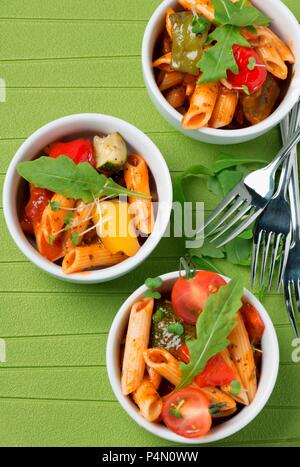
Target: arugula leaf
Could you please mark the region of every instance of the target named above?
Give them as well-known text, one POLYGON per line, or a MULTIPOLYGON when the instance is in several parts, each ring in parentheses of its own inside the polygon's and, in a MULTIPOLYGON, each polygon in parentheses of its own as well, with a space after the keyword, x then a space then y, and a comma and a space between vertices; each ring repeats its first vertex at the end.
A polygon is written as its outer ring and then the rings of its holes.
POLYGON ((239 0, 234 3, 230 0, 212 0, 212 4, 215 10, 215 17, 214 21, 215 23, 224 25, 228 24, 240 27, 243 27, 257 25, 266 25, 270 23, 272 19, 265 15, 259 10, 252 5, 249 4, 248 0, 239 0))
POLYGON ((216 41, 216 44, 214 45, 205 52, 197 65, 202 72, 202 76, 200 79, 199 83, 205 83, 214 82, 227 77, 227 71, 230 70, 234 73, 238 73, 238 66, 235 59, 233 51, 233 45, 249 46, 248 41, 241 35, 239 27, 227 24, 227 25, 216 28, 208 37, 208 42, 212 43, 216 41))
POLYGON ((195 34, 200 34, 207 29, 210 23, 204 16, 200 16, 198 15, 194 17, 192 23, 192 32, 195 34))
POLYGON ((197 335, 196 339, 191 340, 187 342, 190 354, 190 363, 186 365, 181 363, 181 380, 177 388, 178 389, 189 385, 197 375, 203 371, 208 360, 228 346, 229 342, 228 337, 236 323, 235 318, 237 313, 241 306, 241 298, 243 294, 243 288, 240 278, 235 278, 226 285, 221 287, 217 293, 210 295, 205 305, 204 309, 197 319, 196 329, 197 335))
POLYGON ((212 170, 203 165, 197 164, 199 165, 194 165, 189 168, 182 174, 178 176, 173 178, 173 195, 174 201, 179 201, 182 205, 185 201, 185 198, 183 188, 183 182, 186 178, 193 177, 209 176, 213 176, 212 170))
POLYGON ((242 171, 238 170, 223 170, 218 176, 218 180, 220 184, 223 194, 223 196, 226 196, 236 185, 238 183, 241 181, 244 175, 242 171))
POLYGON ((225 245, 225 249, 228 261, 229 261, 233 264, 247 266, 251 264, 252 241, 238 237, 229 243, 225 245))
POLYGON ((78 246, 80 244, 81 240, 79 235, 78 232, 75 231, 71 233, 71 241, 73 246, 78 246))
POLYGON ((48 202, 52 211, 55 212, 57 212, 61 207, 59 202, 58 201, 54 201, 50 200, 48 202))
POLYGON ((217 248, 214 244, 210 243, 207 241, 208 242, 204 242, 203 246, 198 248, 188 250, 191 256, 197 255, 195 256, 200 256, 214 258, 220 259, 224 258, 224 254, 221 248, 217 248))
POLYGON ((43 156, 33 161, 22 162, 18 164, 17 169, 18 173, 26 180, 35 185, 74 199, 81 199, 85 202, 90 202, 94 197, 105 196, 117 196, 121 195, 134 196, 145 198, 150 198, 142 194, 135 193, 119 185, 111 179, 97 172, 89 163, 85 162, 77 165, 68 157, 62 155, 57 158, 52 158, 43 156))
POLYGON ((243 164, 249 164, 256 163, 267 164, 270 162, 266 160, 242 157, 237 155, 233 155, 225 153, 220 153, 215 160, 213 164, 212 171, 213 169, 214 174, 217 174, 225 169, 231 168, 243 164))
POLYGON ((207 270, 223 275, 223 272, 216 266, 207 258, 202 258, 204 257, 200 256, 193 255, 191 258, 194 264, 200 269, 207 270))
POLYGON ((161 294, 158 292, 153 290, 159 288, 162 284, 163 282, 161 278, 159 277, 155 277, 157 278, 147 278, 145 282, 145 284, 148 289, 144 294, 144 297, 148 298, 152 298, 157 299, 161 298, 161 294))

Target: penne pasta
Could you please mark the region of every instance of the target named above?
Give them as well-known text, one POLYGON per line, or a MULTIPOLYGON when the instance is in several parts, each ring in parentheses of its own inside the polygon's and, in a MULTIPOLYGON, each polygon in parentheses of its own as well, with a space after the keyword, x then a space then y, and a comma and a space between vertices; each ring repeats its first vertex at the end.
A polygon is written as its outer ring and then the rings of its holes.
POLYGON ((171 8, 169 8, 166 13, 166 29, 170 38, 172 39, 172 24, 170 18, 171 15, 175 13, 175 11, 171 8))
POLYGON ((130 314, 125 346, 122 369, 122 388, 123 394, 127 395, 137 390, 143 381, 145 368, 145 362, 143 353, 147 348, 149 341, 152 315, 154 304, 154 300, 149 298, 142 298, 133 305, 130 314))
POLYGON ((230 342, 229 349, 230 354, 238 370, 242 383, 243 387, 247 393, 250 404, 253 400, 257 390, 257 384, 256 369, 254 359, 253 350, 250 342, 249 337, 240 313, 240 311, 237 316, 237 324, 235 328, 232 332, 229 337, 230 342))
POLYGON ((264 63, 268 72, 280 79, 285 80, 288 75, 288 69, 286 65, 276 49, 275 45, 271 44, 267 44, 267 45, 260 47, 255 48, 255 50, 261 59, 264 63))
POLYGON ((142 382, 140 386, 133 394, 133 399, 139 408, 142 416, 147 420, 151 422, 155 421, 160 417, 163 407, 163 403, 154 385, 149 379, 149 377, 145 377, 142 382))
POLYGON ((197 84, 194 93, 191 98, 190 105, 189 109, 182 119, 182 124, 184 128, 189 130, 201 128, 207 125, 211 117, 218 97, 218 93, 219 85, 216 83, 209 83, 207 84, 197 84))
POLYGON ((211 1, 209 0, 178 0, 178 3, 186 9, 189 10, 194 10, 198 13, 202 15, 210 21, 214 21, 214 9, 211 5, 211 1))
POLYGON ((55 242, 51 245, 49 244, 44 235, 44 232, 42 228, 41 223, 34 223, 33 226, 36 242, 37 249, 42 256, 53 262, 54 262, 60 259, 65 255, 64 251, 63 246, 61 241, 55 242))
POLYGON ((176 386, 179 384, 181 376, 180 366, 180 362, 164 348, 151 348, 144 351, 144 358, 146 365, 150 368, 152 368, 164 378, 174 385, 176 386))
MULTIPOLYGON (((129 156, 124 169, 124 177, 127 188, 132 191, 150 196, 151 194, 149 182, 149 174, 146 162, 144 160, 139 154, 133 154, 129 156)), ((129 200, 130 208, 130 212, 134 217, 134 222, 137 229, 144 234, 150 234, 153 230, 153 221, 154 217, 153 212, 153 207, 151 199, 145 199, 134 197, 130 197, 129 200)))
POLYGON ((65 274, 70 274, 83 271, 89 269, 100 267, 110 267, 123 261, 127 258, 123 253, 119 253, 113 254, 108 250, 101 243, 98 243, 87 246, 79 246, 74 248, 67 253, 64 258, 62 265, 62 269, 65 274))
POLYGON ((53 196, 51 200, 52 203, 58 203, 58 206, 60 206, 60 209, 54 212, 49 204, 46 208, 43 213, 41 221, 41 227, 45 238, 48 243, 51 243, 50 238, 58 234, 63 228, 65 224, 65 220, 68 215, 75 204, 75 200, 56 193, 53 196))
POLYGON ((295 64, 295 58, 293 53, 289 47, 269 28, 264 26, 259 26, 255 29, 257 30, 257 34, 253 34, 246 30, 242 28, 242 33, 244 37, 248 40, 253 47, 263 47, 268 45, 272 45, 275 47, 281 58, 284 62, 288 62, 291 64, 295 64))
POLYGON ((218 412, 211 414, 215 418, 222 417, 231 415, 233 413, 237 410, 235 400, 227 394, 221 390, 215 387, 208 387, 204 388, 201 388, 201 390, 208 398, 211 402, 217 404, 225 404, 220 406, 218 412))
POLYGON ((155 369, 148 366, 147 367, 147 372, 149 376, 149 379, 155 388, 156 389, 158 389, 160 385, 162 378, 161 376, 155 369))
POLYGON ((172 107, 177 108, 181 107, 184 104, 186 96, 186 88, 183 86, 177 86, 172 89, 166 93, 165 97, 168 102, 172 107))
POLYGON ((185 74, 183 82, 184 85, 186 85, 186 96, 190 97, 191 96, 192 96, 195 90, 196 84, 198 78, 195 76, 187 74, 185 74))
POLYGON ((155 60, 152 64, 154 68, 159 68, 160 70, 167 71, 172 71, 171 66, 172 55, 171 52, 170 52, 155 60))
POLYGON ((74 226, 69 229, 65 234, 63 241, 63 247, 65 254, 74 248, 72 241, 72 235, 75 231, 79 235, 83 233, 87 228, 90 222, 91 218, 94 208, 94 204, 87 205, 82 201, 78 201, 76 204, 76 210, 74 215, 72 219, 74 226))
POLYGON ((175 71, 170 71, 172 72, 166 72, 159 86, 160 91, 165 91, 178 85, 182 83, 184 78, 184 77, 183 73, 175 71))
POLYGON ((231 369, 235 374, 236 375, 235 380, 239 382, 241 386, 241 390, 237 396, 234 396, 230 394, 231 390, 231 386, 230 384, 221 386, 221 390, 225 393, 231 396, 236 401, 245 405, 249 405, 249 401, 247 393, 243 388, 243 384, 241 379, 237 368, 229 353, 228 349, 227 348, 220 352, 220 353, 225 362, 231 369))
POLYGON ((238 101, 238 93, 235 91, 230 91, 226 88, 222 87, 217 99, 213 112, 212 116, 209 122, 209 126, 213 128, 220 128, 229 125, 232 121, 237 107, 238 101))

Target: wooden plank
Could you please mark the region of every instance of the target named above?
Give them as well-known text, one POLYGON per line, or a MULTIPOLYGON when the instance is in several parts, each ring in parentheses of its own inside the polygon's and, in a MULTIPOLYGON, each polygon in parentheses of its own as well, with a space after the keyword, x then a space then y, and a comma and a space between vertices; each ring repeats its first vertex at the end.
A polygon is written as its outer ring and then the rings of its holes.
MULTIPOLYGON (((175 445, 147 433, 128 417, 118 403, 109 402, 105 403, 97 402, 87 403, 83 402, 12 400, 1 399, 0 408, 3 419, 14 421, 14 429, 10 430, 2 423, 0 429, 0 445, 53 446, 143 446, 148 447, 171 446, 175 445)), ((299 409, 279 409, 266 408, 248 427, 229 438, 214 445, 267 444, 280 439, 282 443, 300 441, 299 409)))

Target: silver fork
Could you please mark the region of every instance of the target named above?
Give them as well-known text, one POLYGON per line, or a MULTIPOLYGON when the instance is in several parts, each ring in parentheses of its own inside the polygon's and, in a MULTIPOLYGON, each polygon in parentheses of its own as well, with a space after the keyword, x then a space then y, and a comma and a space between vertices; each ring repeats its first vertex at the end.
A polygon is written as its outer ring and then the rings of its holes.
POLYGON ((209 236, 216 232, 216 235, 211 239, 211 243, 215 241, 226 233, 229 229, 234 228, 234 230, 217 246, 220 247, 226 244, 239 235, 253 223, 265 208, 273 195, 275 186, 275 175, 278 168, 284 161, 293 148, 300 140, 300 129, 298 129, 290 140, 281 150, 276 157, 270 164, 263 168, 253 172, 245 177, 225 198, 207 220, 205 224, 196 234, 199 234, 222 214, 222 216, 206 235, 209 236), (239 221, 242 221, 239 225, 239 221))
POLYGON ((292 243, 289 252, 283 277, 283 282, 285 301, 288 314, 295 336, 298 337, 297 327, 295 317, 295 311, 293 301, 293 290, 294 292, 298 310, 300 313, 300 206, 299 187, 298 170, 297 153, 294 151, 292 174, 289 192, 292 216, 292 243))
MULTIPOLYGON (((267 286, 267 290, 270 291, 276 261, 280 246, 282 245, 282 253, 278 273, 277 288, 281 283, 291 242, 291 210, 287 195, 288 187, 291 173, 294 154, 294 149, 287 160, 285 160, 276 192, 258 219, 255 228, 253 242, 253 249, 251 273, 251 281, 252 287, 254 286, 259 258, 261 252, 262 261, 260 279, 260 288, 261 290, 265 282, 265 274, 267 269, 269 272, 267 286), (269 268, 267 268, 270 246, 272 249, 269 268)), ((284 144, 288 141, 288 134, 293 134, 298 126, 297 124, 300 106, 298 102, 294 107, 291 113, 291 117, 287 116, 281 126, 282 139, 284 144)))

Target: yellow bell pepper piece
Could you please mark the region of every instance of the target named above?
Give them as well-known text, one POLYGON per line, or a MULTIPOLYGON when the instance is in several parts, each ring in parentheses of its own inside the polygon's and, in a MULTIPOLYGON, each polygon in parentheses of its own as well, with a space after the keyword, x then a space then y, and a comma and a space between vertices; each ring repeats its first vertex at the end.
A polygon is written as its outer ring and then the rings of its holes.
POLYGON ((134 226, 133 219, 129 211, 129 204, 126 202, 120 202, 116 200, 100 202, 94 216, 93 220, 94 224, 97 224, 97 233, 106 248, 113 254, 120 252, 124 253, 128 256, 134 256, 140 248, 136 233, 134 226), (100 212, 101 210, 101 222, 100 219, 100 212))

